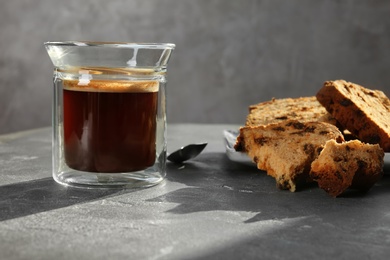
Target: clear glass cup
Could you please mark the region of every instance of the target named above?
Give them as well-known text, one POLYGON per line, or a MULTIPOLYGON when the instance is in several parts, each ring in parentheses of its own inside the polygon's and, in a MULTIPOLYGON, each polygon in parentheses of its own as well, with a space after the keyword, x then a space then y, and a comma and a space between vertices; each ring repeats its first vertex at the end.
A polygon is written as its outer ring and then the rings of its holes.
POLYGON ((53 132, 53 178, 59 183, 72 186, 90 188, 96 187, 109 188, 147 187, 160 183, 166 175, 166 81, 167 65, 175 44, 167 44, 83 42, 46 42, 45 47, 54 65, 53 132))

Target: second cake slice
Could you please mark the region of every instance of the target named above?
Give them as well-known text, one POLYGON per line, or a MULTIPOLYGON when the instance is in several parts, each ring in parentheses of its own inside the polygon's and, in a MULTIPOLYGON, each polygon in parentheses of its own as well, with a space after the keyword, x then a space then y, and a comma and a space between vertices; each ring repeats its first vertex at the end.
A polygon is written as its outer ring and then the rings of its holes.
POLYGON ((250 158, 254 161, 259 169, 267 172, 267 174, 275 178, 277 187, 281 189, 287 189, 293 192, 302 184, 309 180, 309 175, 311 163, 315 160, 326 142, 332 139, 338 142, 344 141, 343 135, 336 126, 322 122, 302 122, 295 120, 288 120, 279 123, 255 126, 248 126, 240 128, 240 133, 235 146, 236 151, 241 151, 247 153, 250 158))

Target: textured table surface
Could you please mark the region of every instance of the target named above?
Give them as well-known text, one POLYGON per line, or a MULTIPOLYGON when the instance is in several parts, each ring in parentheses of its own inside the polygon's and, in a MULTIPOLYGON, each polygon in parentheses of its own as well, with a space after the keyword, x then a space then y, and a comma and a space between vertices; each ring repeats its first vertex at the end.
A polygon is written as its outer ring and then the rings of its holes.
MULTIPOLYGON (((167 164, 167 178, 163 183, 152 188, 135 190, 86 190, 64 187, 54 182, 51 176, 51 129, 47 128, 0 136, 0 259, 222 259, 264 258, 268 259, 387 259, 390 254, 390 175, 386 174, 367 194, 351 193, 336 199, 331 197, 315 186, 294 193, 278 190, 273 179, 254 167, 231 161, 226 157, 222 133, 223 129, 238 129, 236 125, 168 125, 168 152, 188 143, 206 141, 210 143, 201 155, 183 165, 167 164)), ((390 165, 385 165, 385 173, 390 173, 390 165)))

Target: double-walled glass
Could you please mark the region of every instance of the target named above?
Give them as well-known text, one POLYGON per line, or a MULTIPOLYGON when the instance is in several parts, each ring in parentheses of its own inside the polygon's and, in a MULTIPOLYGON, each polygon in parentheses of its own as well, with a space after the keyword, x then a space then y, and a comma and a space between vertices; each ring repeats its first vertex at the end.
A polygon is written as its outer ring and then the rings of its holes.
POLYGON ((175 44, 104 43, 96 42, 46 42, 45 46, 54 65, 53 134, 53 179, 62 184, 81 187, 121 188, 128 187, 146 187, 154 185, 162 181, 166 173, 166 81, 167 65, 175 44))

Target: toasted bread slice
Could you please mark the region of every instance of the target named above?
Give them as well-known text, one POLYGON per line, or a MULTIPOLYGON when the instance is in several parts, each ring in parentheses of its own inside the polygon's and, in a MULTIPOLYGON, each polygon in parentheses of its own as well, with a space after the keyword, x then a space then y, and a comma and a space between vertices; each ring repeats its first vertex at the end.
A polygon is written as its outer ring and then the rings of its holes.
POLYGON ((366 143, 379 144, 385 152, 390 152, 390 101, 386 95, 381 91, 377 90, 371 90, 356 84, 342 80, 326 81, 323 86, 318 92, 316 96, 318 100, 336 120, 340 123, 342 127, 348 130, 360 140, 366 143))
POLYGON ((310 97, 291 98, 279 99, 275 99, 249 106, 249 113, 246 119, 246 126, 266 125, 273 123, 277 123, 289 120, 297 120, 301 122, 314 121, 321 121, 337 125, 337 122, 317 100, 315 96, 310 97))
POLYGON ((274 177, 278 188, 294 191, 310 179, 309 175, 311 164, 317 157, 326 141, 333 139, 339 142, 344 141, 343 135, 336 126, 322 122, 302 122, 295 120, 288 120, 280 123, 256 126, 247 126, 240 128, 240 133, 237 139, 235 146, 236 151, 241 151, 247 153, 250 158, 257 164, 258 169, 266 171, 268 175, 274 177))

